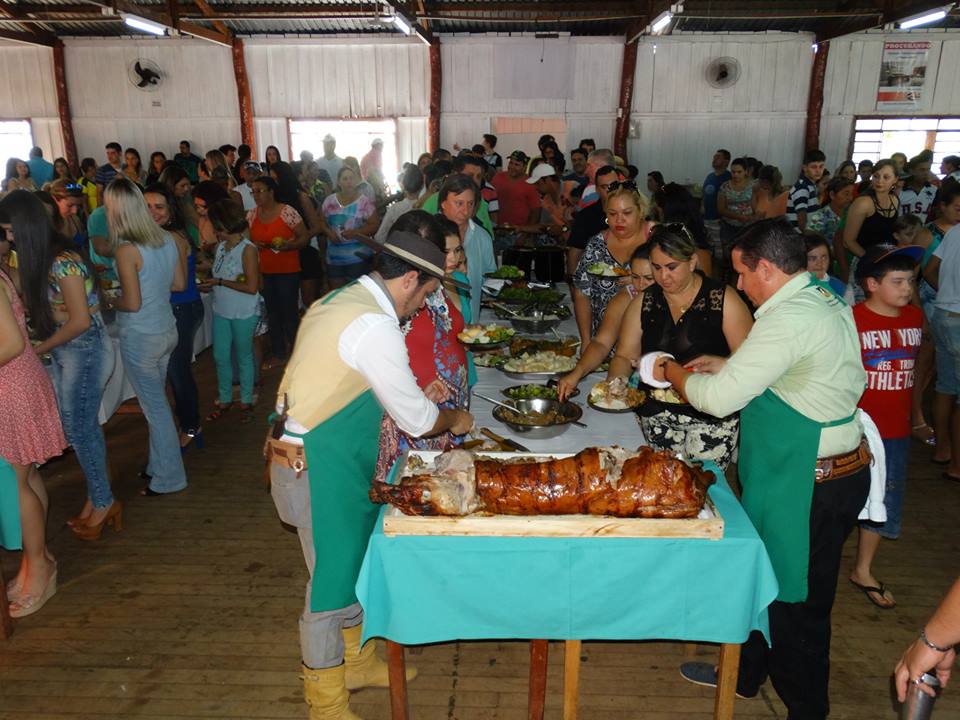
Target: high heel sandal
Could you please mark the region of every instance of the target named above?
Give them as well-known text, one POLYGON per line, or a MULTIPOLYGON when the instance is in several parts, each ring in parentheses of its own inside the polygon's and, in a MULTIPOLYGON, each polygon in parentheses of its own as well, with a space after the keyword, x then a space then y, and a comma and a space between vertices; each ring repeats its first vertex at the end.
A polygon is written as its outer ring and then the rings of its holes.
POLYGON ((120 501, 114 500, 107 513, 101 522, 95 525, 81 525, 72 527, 72 531, 79 539, 87 541, 94 541, 100 538, 105 525, 112 524, 116 533, 122 530, 122 505, 120 501))
POLYGON ((233 402, 222 404, 219 402, 215 402, 214 409, 206 418, 207 423, 217 420, 230 410, 233 405, 233 402))
POLYGON ((56 593, 57 587, 57 568, 56 564, 52 573, 46 585, 40 594, 30 593, 22 594, 10 603, 9 612, 11 618, 22 618, 39 611, 52 596, 56 593))
POLYGON ((191 446, 195 445, 200 450, 204 449, 204 441, 202 431, 202 429, 196 428, 198 429, 186 431, 182 434, 188 437, 186 444, 183 444, 181 439, 181 454, 185 454, 189 450, 191 446))

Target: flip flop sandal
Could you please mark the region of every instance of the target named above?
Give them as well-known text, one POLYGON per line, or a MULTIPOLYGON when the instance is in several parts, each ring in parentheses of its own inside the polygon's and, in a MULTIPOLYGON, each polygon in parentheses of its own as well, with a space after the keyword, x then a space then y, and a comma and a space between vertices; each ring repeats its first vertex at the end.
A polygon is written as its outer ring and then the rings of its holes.
POLYGON ((885 593, 886 591, 884 583, 880 582, 878 587, 863 585, 858 583, 852 579, 850 579, 851 584, 864 593, 868 600, 877 607, 886 610, 893 609, 896 605, 896 601, 890 599, 891 604, 887 605, 882 604, 872 597, 870 593, 875 593, 882 598, 887 599, 885 593))

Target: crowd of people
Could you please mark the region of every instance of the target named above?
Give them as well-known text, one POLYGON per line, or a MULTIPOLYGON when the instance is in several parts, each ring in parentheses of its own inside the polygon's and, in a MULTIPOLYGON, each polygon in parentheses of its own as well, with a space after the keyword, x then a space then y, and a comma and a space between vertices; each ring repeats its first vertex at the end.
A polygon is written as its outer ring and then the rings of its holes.
MULTIPOLYGON (((537 158, 516 149, 503 159, 491 134, 474 146, 426 153, 404 166, 392 194, 383 178, 382 140, 374 138, 364 158, 337 157, 335 137, 323 138, 323 155, 286 163, 273 145, 258 162, 248 146, 223 145, 199 158, 186 140, 172 157, 153 151, 145 168, 138 150, 108 143, 103 164, 84 158, 77 180, 62 157, 49 164, 36 147, 28 160, 10 159, 0 212, 0 404, 13 410, 0 419, 0 470, 13 474, 19 492, 19 537, 25 554, 8 590, 15 618, 38 611, 56 590, 57 566, 44 541, 47 498, 38 467, 72 445, 87 482, 87 500, 68 524, 79 540, 98 540, 105 526, 121 529, 123 503, 114 497, 99 411, 115 359, 109 327, 115 321, 121 358, 150 430, 142 496, 163 496, 188 487, 182 453, 203 445, 202 425, 231 417, 250 423, 264 372, 283 367, 268 455, 273 496, 282 520, 298 528, 310 580, 300 629, 307 700, 327 717, 349 717, 348 690, 386 683, 386 670, 360 638, 362 612, 352 590, 376 512, 365 498, 370 479, 383 479, 403 450, 455 448, 474 424, 468 401, 477 370, 456 334, 480 317, 483 278, 502 264, 518 265, 539 281, 569 284, 582 353, 557 388, 562 399, 592 370, 608 362, 608 377, 646 384, 651 396, 637 416, 647 444, 739 470, 743 504, 770 552, 782 592, 770 609, 772 652, 755 636, 745 646, 739 692, 753 696, 767 676, 796 717, 826 717, 830 618, 844 538, 859 526, 858 556, 849 579, 877 607, 890 609, 897 601, 871 569, 882 538, 898 538, 910 440, 926 443, 947 479, 960 482, 960 158, 949 156, 933 175, 931 153, 841 164, 830 174, 819 149, 806 152, 798 179, 787 187, 778 167, 718 148, 699 197, 658 170, 648 171, 641 190, 639 169, 587 138, 565 156, 552 136, 540 137, 537 158), (202 414, 192 368, 194 338, 205 314, 204 294, 211 293, 217 395, 210 413, 202 414), (884 457, 884 500, 872 497, 870 455, 884 457), (324 502, 310 502, 312 459, 323 463, 324 502), (796 438, 778 458, 770 432, 792 428, 796 438), (925 418, 924 391, 935 381, 930 424, 925 418), (774 470, 782 477, 777 490, 759 489, 774 470), (771 510, 770 492, 791 502, 771 510)), ((716 684, 714 668, 688 665, 683 674, 694 682, 716 684)))

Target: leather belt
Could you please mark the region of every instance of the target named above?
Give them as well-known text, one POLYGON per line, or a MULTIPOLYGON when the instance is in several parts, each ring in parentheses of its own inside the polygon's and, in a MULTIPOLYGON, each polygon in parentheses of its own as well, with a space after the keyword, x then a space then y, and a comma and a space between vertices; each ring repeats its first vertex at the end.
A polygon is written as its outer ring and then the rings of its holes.
POLYGON ((263 450, 265 461, 264 481, 269 492, 270 486, 270 466, 274 464, 294 470, 298 479, 303 471, 307 469, 304 449, 303 446, 275 439, 268 436, 265 442, 263 450))
POLYGON ((872 463, 872 455, 866 440, 862 439, 858 447, 850 452, 824 458, 817 458, 815 474, 815 482, 820 483, 850 476, 872 463))

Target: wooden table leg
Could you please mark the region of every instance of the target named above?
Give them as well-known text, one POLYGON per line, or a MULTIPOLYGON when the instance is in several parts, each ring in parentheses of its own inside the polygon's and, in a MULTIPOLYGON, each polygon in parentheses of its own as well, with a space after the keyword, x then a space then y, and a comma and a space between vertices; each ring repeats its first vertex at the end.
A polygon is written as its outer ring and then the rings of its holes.
POLYGON ((580 667, 581 641, 577 640, 565 640, 564 657, 563 713, 562 714, 563 720, 576 720, 578 713, 578 700, 580 667))
POLYGON ((409 720, 409 707, 405 671, 404 646, 387 639, 386 643, 390 692, 391 720, 409 720))
POLYGON ((543 720, 545 711, 545 703, 548 656, 548 640, 530 640, 530 668, 528 706, 528 720, 543 720))
POLYGON ((740 644, 721 644, 718 671, 718 681, 715 700, 714 720, 729 720, 733 718, 741 648, 740 644))
POLYGON ((6 591, 6 582, 3 576, 2 567, 0 567, 0 637, 5 639, 11 637, 13 633, 13 623, 9 613, 9 602, 6 591))

